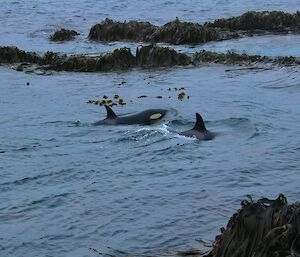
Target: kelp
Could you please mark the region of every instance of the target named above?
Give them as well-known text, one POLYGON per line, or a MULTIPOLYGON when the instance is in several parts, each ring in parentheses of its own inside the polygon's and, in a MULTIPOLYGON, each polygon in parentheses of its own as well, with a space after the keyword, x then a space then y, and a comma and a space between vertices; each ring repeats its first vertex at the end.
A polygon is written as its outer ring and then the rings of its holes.
POLYGON ((300 218, 300 203, 295 203, 289 206, 284 195, 280 194, 278 198, 274 200, 263 198, 255 202, 251 199, 242 202, 242 208, 230 218, 226 228, 221 228, 221 234, 216 237, 213 244, 213 249, 204 257, 286 257, 291 255, 291 248, 296 256, 300 256, 299 246, 300 218))
POLYGON ((291 32, 298 33, 300 30, 300 12, 292 13, 288 13, 281 11, 266 11, 260 12, 250 11, 238 16, 218 19, 212 22, 208 22, 203 24, 180 21, 178 17, 173 21, 167 23, 162 26, 156 26, 148 22, 135 20, 122 22, 106 19, 100 23, 93 26, 90 30, 89 35, 89 39, 95 41, 127 41, 155 43, 166 43, 178 45, 181 44, 196 44, 208 42, 242 37, 246 35, 260 34, 266 32, 276 33, 279 32, 291 32))
POLYGON ((38 65, 35 68, 39 69, 59 71, 86 72, 91 72, 124 71, 136 68, 154 68, 180 66, 194 66, 212 64, 235 65, 257 68, 265 68, 274 65, 285 66, 300 65, 300 59, 291 56, 281 57, 270 57, 255 55, 240 54, 232 52, 222 53, 218 53, 204 50, 197 52, 191 56, 178 52, 171 48, 167 47, 160 47, 156 45, 150 45, 137 48, 135 57, 129 48, 122 48, 114 50, 112 53, 100 54, 98 56, 80 55, 73 55, 69 56, 48 51, 42 57, 33 52, 26 52, 15 47, 0 47, 0 64, 11 64, 22 63, 14 68, 18 71, 28 70, 30 64, 38 65))

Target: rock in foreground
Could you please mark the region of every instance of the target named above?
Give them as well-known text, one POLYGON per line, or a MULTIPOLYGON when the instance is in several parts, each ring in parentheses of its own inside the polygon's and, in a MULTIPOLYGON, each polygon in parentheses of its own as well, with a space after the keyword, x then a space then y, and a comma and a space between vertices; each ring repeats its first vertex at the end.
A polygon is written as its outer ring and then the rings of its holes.
POLYGON ((262 198, 256 202, 251 199, 242 202, 242 208, 233 215, 229 221, 226 228, 221 228, 221 234, 217 236, 213 245, 213 249, 204 257, 286 257, 291 256, 291 252, 298 251, 298 255, 293 256, 299 256, 300 252, 299 242, 300 244, 300 204, 296 203, 291 205, 288 204, 285 196, 281 194, 277 199, 273 200, 262 198))

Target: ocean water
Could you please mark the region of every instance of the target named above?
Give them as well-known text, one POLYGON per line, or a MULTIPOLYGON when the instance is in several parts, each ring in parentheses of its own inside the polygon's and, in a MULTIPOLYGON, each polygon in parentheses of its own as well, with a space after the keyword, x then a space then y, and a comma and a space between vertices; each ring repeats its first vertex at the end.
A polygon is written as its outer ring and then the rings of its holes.
MULTIPOLYGON (((138 256, 142 254, 159 255, 191 248, 202 248, 201 240, 213 240, 248 193, 256 199, 263 196, 274 198, 283 192, 292 201, 299 200, 300 132, 300 81, 298 67, 249 70, 233 66, 211 65, 206 67, 192 67, 165 69, 133 70, 127 72, 87 73, 59 72, 47 77, 13 71, 9 66, 0 66, 0 257, 92 257, 98 255, 88 248, 121 256, 125 252, 138 256), (115 93, 123 97, 127 105, 113 108, 117 114, 132 113, 149 108, 168 108, 169 113, 164 121, 152 126, 91 126, 92 123, 106 117, 105 108, 85 103, 90 99, 96 99, 104 95, 112 97, 115 93), (176 133, 191 128, 195 119, 195 112, 201 112, 209 130, 220 133, 214 140, 203 142, 180 136, 176 133), (190 98, 179 101, 174 87, 183 87, 190 98), (140 94, 149 96, 139 99, 140 94)), ((138 19, 161 25, 177 16, 184 20, 202 22, 243 13, 248 10, 285 10, 294 13, 298 7, 298 1, 211 1, 196 2, 192 1, 51 1, 0 1, 0 45, 15 45, 23 49, 41 53, 50 50, 68 53, 85 53, 106 52, 122 46, 136 47, 139 43, 114 42, 109 44, 91 43, 86 39, 90 27, 107 17, 119 20, 138 19), (82 35, 70 43, 51 43, 46 39, 59 27, 75 29, 82 35)), ((203 48, 218 51, 234 51, 274 56, 285 55, 300 56, 299 35, 270 35, 192 46, 178 46, 182 52, 191 53, 203 48)))

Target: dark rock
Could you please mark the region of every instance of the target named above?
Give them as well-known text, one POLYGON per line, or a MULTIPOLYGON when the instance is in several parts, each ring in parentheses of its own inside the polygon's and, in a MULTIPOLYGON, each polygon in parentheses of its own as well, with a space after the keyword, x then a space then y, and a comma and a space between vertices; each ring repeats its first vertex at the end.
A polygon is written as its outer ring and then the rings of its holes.
POLYGON ((190 44, 201 43, 216 40, 219 38, 217 33, 215 29, 195 23, 189 22, 181 22, 177 19, 173 21, 166 24, 160 28, 151 36, 151 40, 155 42, 164 42, 172 44, 190 44))
POLYGON ((148 37, 157 29, 157 27, 148 22, 131 21, 127 22, 117 22, 110 19, 107 19, 102 22, 93 26, 90 30, 89 37, 90 40, 101 41, 117 41, 121 40, 140 41, 148 41, 148 37))
POLYGON ((218 19, 211 23, 206 24, 211 27, 226 28, 232 30, 257 30, 278 31, 291 30, 295 30, 299 28, 300 20, 300 13, 298 12, 294 14, 287 13, 280 11, 274 11, 268 12, 270 11, 259 12, 251 11, 243 14, 243 15, 226 19, 218 19))
POLYGON ((190 57, 186 55, 181 53, 177 53, 174 49, 172 49, 165 47, 159 47, 152 45, 148 45, 150 46, 146 46, 139 48, 141 49, 137 48, 136 53, 137 65, 140 67, 148 68, 153 67, 169 67, 177 65, 187 65, 191 64, 191 59, 190 57))
POLYGON ((51 35, 49 39, 52 41, 69 41, 74 39, 75 37, 75 36, 79 35, 79 33, 73 30, 63 29, 61 29, 57 31, 52 35, 51 35))

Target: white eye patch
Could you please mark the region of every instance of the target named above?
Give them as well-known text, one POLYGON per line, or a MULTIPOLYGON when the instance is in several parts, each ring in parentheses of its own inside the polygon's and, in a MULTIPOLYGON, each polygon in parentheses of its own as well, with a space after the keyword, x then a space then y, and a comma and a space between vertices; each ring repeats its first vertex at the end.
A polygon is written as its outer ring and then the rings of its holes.
POLYGON ((158 119, 162 117, 162 114, 160 113, 154 113, 156 114, 152 114, 149 118, 150 120, 154 120, 158 119))

